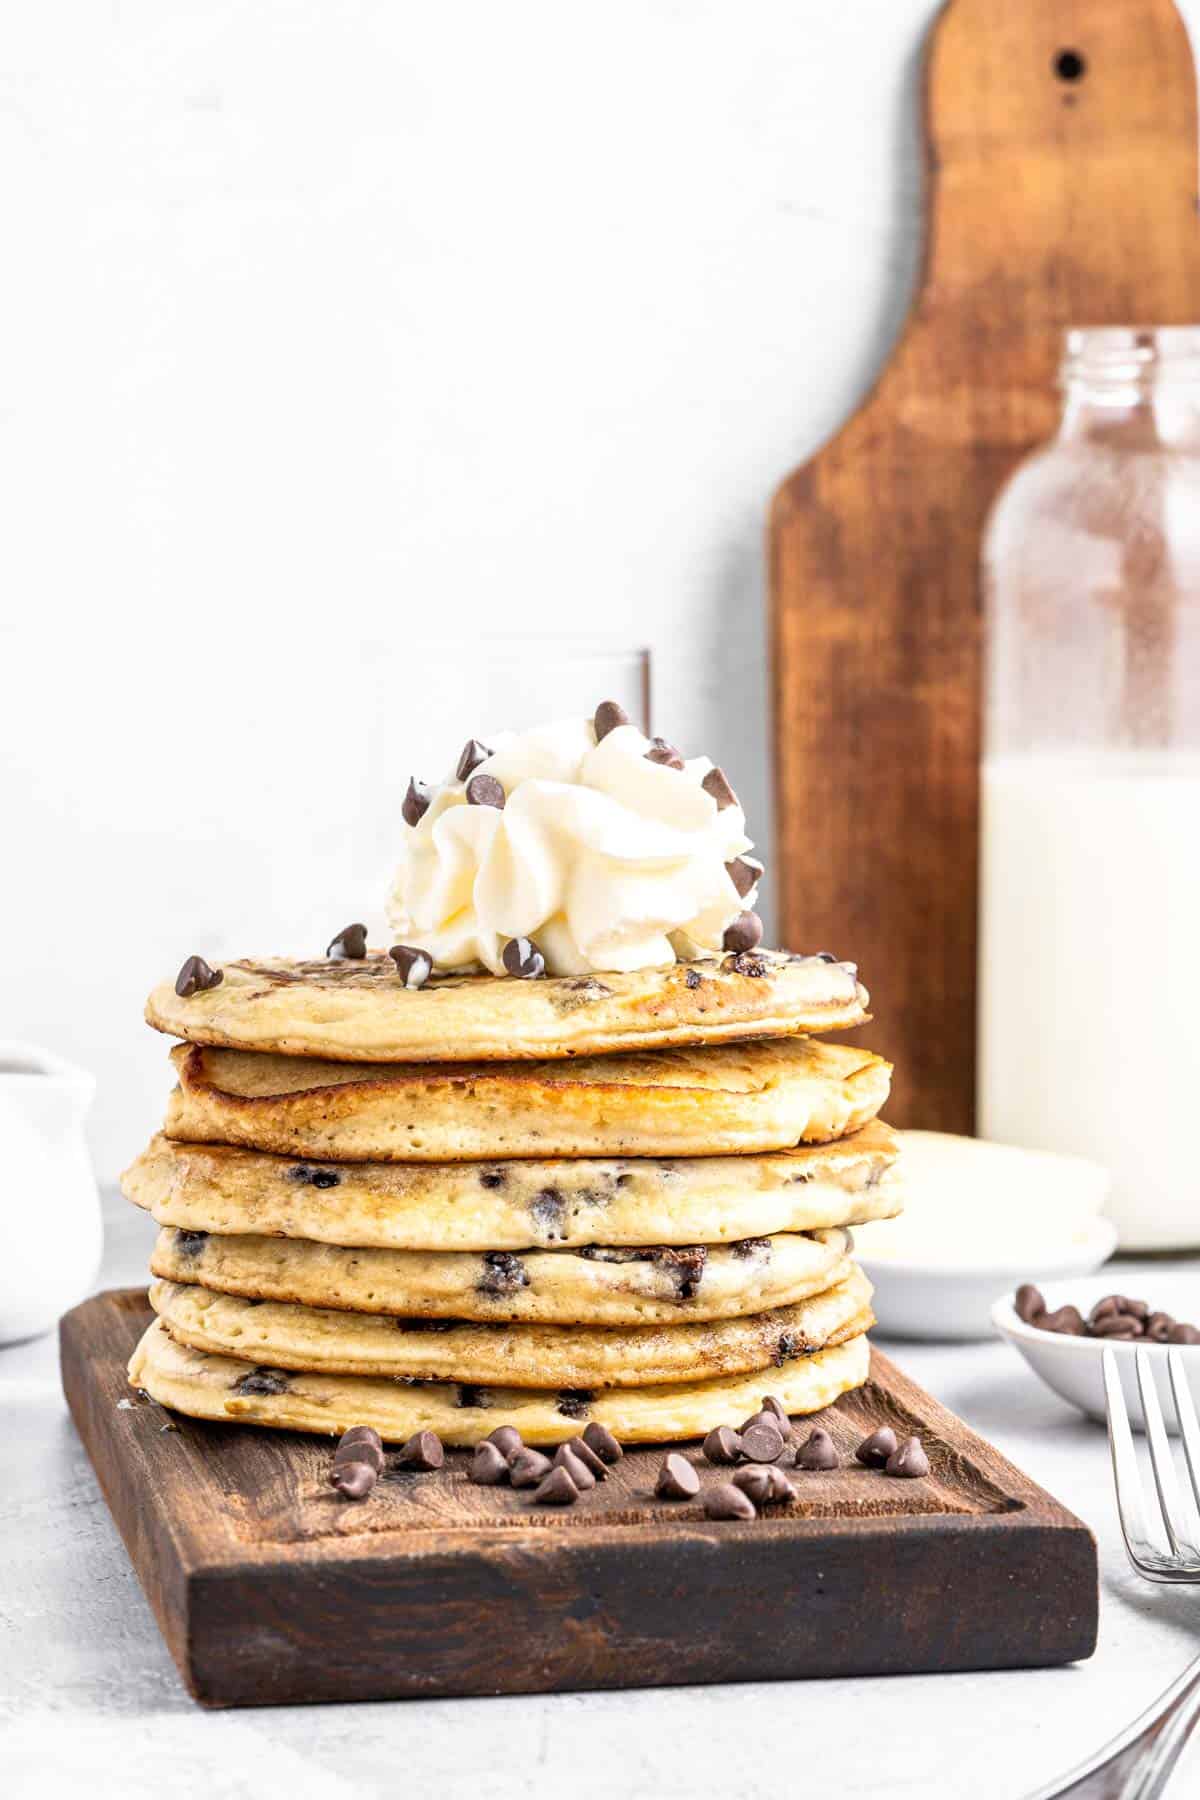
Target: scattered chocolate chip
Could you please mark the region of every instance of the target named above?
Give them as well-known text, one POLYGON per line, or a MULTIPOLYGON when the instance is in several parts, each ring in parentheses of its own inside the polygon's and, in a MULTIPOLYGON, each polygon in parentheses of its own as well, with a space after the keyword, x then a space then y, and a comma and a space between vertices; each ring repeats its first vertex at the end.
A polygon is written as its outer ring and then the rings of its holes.
POLYGON ((476 1291, 485 1295, 496 1297, 512 1294, 529 1285, 530 1277, 520 1256, 508 1251, 494 1251, 483 1254, 483 1272, 476 1286, 476 1291))
POLYGON ((397 1466, 428 1472, 439 1469, 444 1465, 445 1453, 441 1440, 432 1430, 422 1430, 412 1436, 402 1447, 397 1456, 397 1466))
POLYGON ((832 1438, 828 1432, 819 1427, 813 1429, 806 1440, 796 1451, 795 1467, 807 1471, 829 1471, 839 1468, 839 1457, 832 1438))
POLYGON ((783 1438, 775 1425, 754 1423, 741 1435, 742 1451, 746 1458, 756 1463, 771 1463, 777 1460, 783 1450, 783 1438))
POLYGON ((694 968, 689 968, 686 973, 685 978, 685 982, 687 987, 692 990, 698 989, 702 982, 702 977, 699 971, 694 968))
POLYGON ((608 1480, 608 1467, 605 1461, 588 1445, 583 1437, 574 1437, 568 1441, 565 1447, 592 1475, 596 1481, 608 1480))
POLYGON ((651 749, 645 754, 645 759, 655 764, 677 770, 684 770, 685 764, 681 752, 666 740, 660 737, 656 737, 651 740, 651 749))
POLYGON ((532 1497, 535 1504, 561 1506, 574 1504, 580 1498, 580 1490, 567 1468, 560 1464, 552 1469, 536 1489, 532 1497))
POLYGON ((743 1437, 747 1431, 753 1427, 764 1424, 779 1432, 780 1436, 784 1435, 775 1416, 761 1409, 743 1421, 737 1429, 743 1437))
POLYGON ((485 1441, 492 1445, 507 1459, 524 1447, 520 1432, 512 1425, 501 1425, 493 1430, 485 1441))
POLYGON ((360 1425, 347 1429, 339 1440, 339 1447, 353 1443, 364 1442, 371 1444, 382 1452, 383 1446, 381 1435, 376 1429, 367 1425, 360 1425))
POLYGON ((289 1377, 285 1372, 264 1367, 259 1367, 248 1372, 237 1380, 233 1385, 233 1391, 244 1396, 256 1395, 269 1396, 279 1395, 287 1391, 289 1386, 289 1377))
POLYGON ((758 1506, 767 1504, 772 1486, 769 1467, 761 1464, 751 1464, 739 1469, 732 1478, 732 1484, 758 1506))
POLYGON ((493 776, 481 774, 471 777, 466 786, 466 798, 469 805, 490 807, 502 811, 505 804, 505 792, 500 782, 493 776))
POLYGON ((382 1470, 384 1465, 384 1454, 382 1446, 365 1439, 339 1442, 334 1454, 335 1465, 352 1462, 366 1462, 379 1474, 382 1470))
POLYGON ((862 1440, 855 1451, 855 1456, 858 1462, 869 1468, 883 1468, 889 1458, 896 1452, 899 1442, 895 1431, 890 1427, 885 1426, 872 1433, 862 1440))
POLYGON ((719 1465, 732 1465, 740 1460, 742 1452, 742 1441, 738 1433, 730 1426, 720 1426, 709 1432, 703 1443, 703 1453, 709 1462, 719 1465))
POLYGON ((207 1243, 209 1233, 202 1231, 176 1229, 174 1236, 174 1246, 179 1255, 190 1260, 198 1257, 207 1243))
POLYGON ((326 958, 337 961, 346 960, 361 960, 365 958, 367 945, 367 929, 364 923, 352 923, 344 928, 328 945, 325 952, 326 958))
POLYGON ((1046 1312, 1037 1319, 1037 1329, 1063 1334, 1083 1336, 1087 1334, 1087 1326, 1078 1308, 1072 1305, 1065 1305, 1052 1312, 1046 1312))
POLYGON ((749 1496, 731 1483, 719 1483, 707 1489, 703 1501, 706 1517, 716 1520, 749 1520, 757 1517, 757 1509, 749 1496))
POLYGON ((506 1458, 494 1443, 485 1441, 476 1446, 469 1472, 469 1479, 477 1485, 493 1486, 505 1483, 509 1478, 509 1468, 506 1458))
POLYGON ((590 1469, 574 1452, 568 1442, 559 1446, 553 1459, 555 1467, 565 1470, 580 1493, 596 1486, 596 1478, 590 1469))
MULTIPOLYGON (((762 864, 739 857, 724 866, 739 896, 745 898, 764 874, 762 864)), ((734 948, 727 944, 725 948, 734 948)))
POLYGON ((175 993, 181 997, 189 997, 198 992, 210 990, 221 984, 224 978, 223 970, 213 970, 203 958, 193 954, 185 960, 180 969, 175 982, 175 993))
POLYGON ((508 1464, 511 1483, 514 1488, 522 1489, 537 1486, 548 1474, 552 1467, 551 1460, 540 1452, 529 1447, 523 1447, 509 1456, 508 1464))
POLYGON ((699 1492, 700 1480, 698 1473, 688 1459, 680 1453, 672 1452, 666 1456, 657 1474, 654 1493, 661 1498, 675 1500, 691 1499, 699 1492))
POLYGON ((525 979, 537 979, 544 975, 545 969, 544 957, 534 942, 526 937, 511 938, 505 945, 502 954, 502 963, 509 976, 525 979))
POLYGON ((1032 1325, 1046 1310, 1044 1299, 1039 1289, 1031 1283, 1024 1283, 1017 1289, 1014 1299, 1014 1309, 1021 1320, 1032 1325))
POLYGON ((351 1461, 334 1464, 329 1477, 331 1485, 348 1500, 364 1500, 376 1485, 377 1473, 370 1463, 363 1461, 351 1461))
POLYGON ((930 1466, 920 1438, 916 1436, 908 1436, 889 1457, 885 1465, 885 1472, 890 1476, 905 1478, 920 1478, 928 1475, 930 1466))
POLYGON ((775 1395, 768 1395, 763 1398, 761 1405, 761 1413, 770 1415, 775 1419, 778 1429, 785 1438, 789 1436, 791 1431, 791 1420, 780 1400, 775 1395))
POLYGON ((587 1416, 593 1397, 591 1390, 577 1389, 564 1389, 559 1392, 557 1399, 557 1410, 562 1416, 572 1419, 581 1419, 587 1416))
POLYGON ((605 1463, 611 1465, 621 1460, 624 1454, 622 1447, 612 1432, 601 1423, 594 1421, 587 1425, 582 1435, 583 1441, 594 1454, 605 1463))
POLYGON ((404 945, 395 945, 387 952, 395 963, 400 981, 407 989, 420 989, 431 976, 433 966, 432 957, 425 951, 416 947, 404 945))
POLYGON ((764 958, 749 951, 740 951, 727 957, 722 967, 728 971, 755 979, 764 977, 768 971, 768 965, 764 958))
POLYGON ((475 739, 470 739, 464 746, 457 763, 455 772, 457 781, 465 783, 476 769, 493 754, 492 750, 475 739))
POLYGON ((432 792, 429 786, 414 777, 410 779, 402 807, 402 816, 406 824, 414 828, 418 825, 431 804, 432 792))
POLYGON ((630 717, 616 701, 605 700, 596 709, 593 722, 596 742, 600 743, 612 730, 630 723, 630 717))
POLYGON ((797 1498, 797 1491, 794 1485, 777 1464, 768 1466, 767 1470, 768 1480, 768 1503, 773 1504, 789 1503, 797 1498))
POLYGON ((740 914, 726 929, 723 936, 723 946, 726 951, 738 954, 754 950, 761 941, 763 933, 762 921, 755 912, 748 911, 740 914))
POLYGON ((719 811, 738 804, 736 795, 724 773, 719 767, 714 767, 704 775, 701 786, 715 801, 719 811))
POLYGON ((1178 1323, 1171 1326, 1168 1332, 1166 1342, 1172 1345, 1193 1345, 1200 1344, 1200 1330, 1188 1323, 1178 1323))

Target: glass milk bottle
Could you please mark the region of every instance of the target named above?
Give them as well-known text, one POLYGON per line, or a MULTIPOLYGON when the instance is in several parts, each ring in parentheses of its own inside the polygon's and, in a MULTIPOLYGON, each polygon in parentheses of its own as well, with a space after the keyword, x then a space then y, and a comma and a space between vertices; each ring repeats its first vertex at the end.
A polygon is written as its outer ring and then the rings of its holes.
POLYGON ((1062 369, 1063 413, 1058 435, 1021 464, 993 506, 985 534, 986 680, 981 832, 979 1130, 1000 1141, 1082 1154, 1110 1168, 1122 1247, 1159 1250, 1200 1246, 1200 442, 1200 328, 1070 331, 1062 369))

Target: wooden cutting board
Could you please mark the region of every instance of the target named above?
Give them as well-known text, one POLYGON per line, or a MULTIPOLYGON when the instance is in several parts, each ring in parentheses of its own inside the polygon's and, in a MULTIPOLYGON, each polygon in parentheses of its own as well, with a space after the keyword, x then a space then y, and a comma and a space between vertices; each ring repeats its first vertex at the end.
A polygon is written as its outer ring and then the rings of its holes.
MULTIPOLYGON (((1098 1625, 1096 1545, 1085 1527, 875 1352, 870 1384, 821 1415, 843 1454, 881 1423, 922 1435, 933 1467, 922 1481, 892 1480, 850 1462, 832 1475, 800 1475, 800 1505, 745 1523, 707 1522, 699 1505, 657 1502, 652 1489, 662 1451, 633 1451, 572 1510, 535 1509, 524 1494, 469 1484, 466 1453, 452 1453, 443 1472, 385 1478, 365 1504, 347 1504, 327 1486, 332 1444, 297 1434, 192 1422, 130 1395, 124 1365, 151 1315, 142 1289, 101 1294, 68 1313, 61 1326, 62 1380, 71 1411, 165 1639, 193 1696, 210 1706, 486 1694, 821 1676, 1054 1665, 1092 1654, 1098 1625)), ((724 1478, 687 1446, 707 1482, 724 1478)))
POLYGON ((973 1127, 980 646, 978 555, 986 510, 1018 460, 1056 428, 1055 371, 1066 326, 1188 323, 1200 320, 1200 233, 1197 226, 1195 77, 1186 33, 1170 0, 951 0, 931 34, 925 66, 926 236, 924 267, 908 325, 872 395, 836 438, 777 491, 770 522, 780 940, 857 959, 877 1006, 870 1042, 898 1066, 890 1117, 895 1124, 968 1132, 973 1127))

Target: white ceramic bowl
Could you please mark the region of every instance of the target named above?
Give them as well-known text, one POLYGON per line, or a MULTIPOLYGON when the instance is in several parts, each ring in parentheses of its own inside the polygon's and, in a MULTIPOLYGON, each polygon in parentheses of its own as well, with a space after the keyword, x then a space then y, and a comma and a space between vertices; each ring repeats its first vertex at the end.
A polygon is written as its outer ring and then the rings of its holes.
POLYGON ((1117 1229, 1109 1220, 1096 1217, 1078 1239, 1056 1254, 1022 1258, 1019 1266, 1002 1261, 965 1260, 955 1263, 920 1263, 860 1254, 858 1260, 876 1289, 872 1304, 881 1334, 924 1341, 963 1341, 984 1339, 993 1336, 993 1302, 998 1289, 1033 1279, 1038 1284, 1071 1275, 1088 1275, 1106 1261, 1116 1247, 1117 1229))
MULTIPOLYGON (((1094 1419, 1105 1421, 1105 1401, 1101 1356, 1107 1340, 1069 1336, 1039 1330, 1019 1319, 1014 1308, 1015 1289, 994 1303, 991 1314, 996 1329, 1014 1345, 1037 1375, 1058 1395, 1094 1419)), ((1121 1269, 1113 1269, 1101 1277, 1065 1279, 1049 1284, 1038 1283, 1050 1310, 1074 1303, 1085 1316, 1099 1299, 1111 1292, 1131 1292, 1184 1322, 1200 1321, 1200 1274, 1140 1273, 1126 1280, 1121 1269)), ((1135 1343, 1113 1343, 1130 1418, 1135 1429, 1145 1429, 1134 1367, 1135 1343)), ((1177 1431, 1165 1366, 1166 1346, 1148 1345, 1147 1350, 1154 1361, 1160 1400, 1167 1428, 1174 1435, 1177 1431)), ((1194 1400, 1200 1409, 1200 1349, 1199 1345, 1178 1347, 1194 1400)))

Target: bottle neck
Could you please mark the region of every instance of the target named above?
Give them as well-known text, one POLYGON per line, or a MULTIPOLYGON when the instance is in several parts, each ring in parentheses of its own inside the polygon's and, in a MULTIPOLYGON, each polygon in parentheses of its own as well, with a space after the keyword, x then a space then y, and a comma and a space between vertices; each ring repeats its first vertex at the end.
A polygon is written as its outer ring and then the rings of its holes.
POLYGON ((1150 329, 1108 328, 1068 332, 1060 378, 1064 396, 1060 439, 1134 451, 1167 447, 1196 448, 1200 443, 1200 330, 1191 327, 1150 329))

